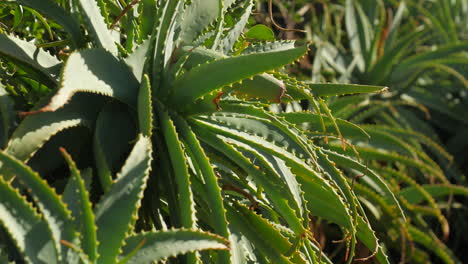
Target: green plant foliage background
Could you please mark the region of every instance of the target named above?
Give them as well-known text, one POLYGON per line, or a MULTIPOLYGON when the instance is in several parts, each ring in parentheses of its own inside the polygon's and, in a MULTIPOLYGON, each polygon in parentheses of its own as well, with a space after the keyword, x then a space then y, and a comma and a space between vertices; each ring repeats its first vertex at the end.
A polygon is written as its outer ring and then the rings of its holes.
POLYGON ((167 0, 0 0, 0 263, 355 263, 467 263, 464 246, 468 243, 463 231, 467 229, 467 175, 468 83, 468 5, 464 0, 442 1, 341 0, 337 1, 167 0))

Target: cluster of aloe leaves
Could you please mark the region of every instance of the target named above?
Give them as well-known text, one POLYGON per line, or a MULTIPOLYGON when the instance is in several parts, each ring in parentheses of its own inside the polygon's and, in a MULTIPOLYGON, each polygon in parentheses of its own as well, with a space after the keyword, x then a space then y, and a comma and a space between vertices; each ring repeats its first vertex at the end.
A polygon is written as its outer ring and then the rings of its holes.
MULTIPOLYGON (((216 0, 146 0, 130 2, 82 0, 64 1, 6 0, 0 4, 26 6, 60 25, 65 32, 68 49, 60 59, 32 43, 8 34, 0 35, 0 54, 29 76, 29 85, 39 84, 51 90, 17 120, 9 94, 0 86, 0 152, 1 224, 0 243, 2 255, 6 260, 22 260, 33 263, 149 263, 163 260, 178 263, 332 263, 315 239, 312 219, 316 217, 337 225, 341 229, 345 251, 339 262, 374 258, 377 263, 390 263, 383 243, 377 239, 372 227, 384 218, 390 233, 383 242, 396 243, 400 237, 413 239, 429 249, 437 237, 426 232, 424 219, 417 215, 410 223, 404 214, 412 217, 417 208, 439 220, 445 231, 447 227, 444 216, 431 197, 455 192, 466 194, 466 189, 453 187, 441 191, 433 185, 423 188, 397 170, 374 167, 372 160, 435 175, 445 184, 444 176, 432 159, 419 150, 423 142, 440 151, 436 143, 405 131, 383 132, 372 126, 362 128, 334 116, 332 112, 347 114, 348 96, 329 106, 322 98, 337 95, 382 92, 382 86, 308 84, 288 76, 281 68, 306 54, 308 47, 287 41, 249 43, 242 35, 254 5, 254 1, 216 0), (288 103, 293 108, 297 100, 307 100, 312 107, 306 112, 283 111, 276 103, 288 103), (395 189, 388 183, 397 178, 411 186, 403 190, 395 189), (368 254, 354 257, 358 247, 365 247, 368 254), (414 142, 401 142, 399 136, 413 136, 414 142), (361 159, 355 159, 353 149, 359 151, 361 159), (418 206, 427 200, 430 206, 418 206)), ((446 247, 434 252, 448 262, 457 260, 446 247)))
MULTIPOLYGON (((465 1, 386 1, 344 0, 333 3, 320 3, 310 7, 310 21, 302 21, 317 50, 313 57, 309 68, 312 82, 346 82, 389 86, 390 93, 341 97, 329 97, 326 102, 337 120, 346 121, 356 124, 370 136, 370 140, 343 133, 344 137, 350 139, 355 148, 344 151, 339 147, 339 141, 335 142, 334 150, 362 160, 366 166, 381 175, 398 198, 411 225, 404 225, 389 232, 391 215, 386 208, 385 199, 380 199, 378 191, 362 188, 360 180, 354 186, 369 211, 368 216, 374 229, 392 254, 413 263, 425 263, 434 261, 438 258, 446 263, 456 262, 454 255, 445 244, 450 245, 462 257, 464 253, 464 236, 456 230, 466 230, 466 198, 452 195, 466 194, 466 187, 449 183, 466 184, 466 178, 459 168, 464 166, 466 175, 466 155, 461 154, 466 147, 467 142, 461 134, 466 134, 467 115, 466 82, 468 58, 467 53, 466 17, 468 13, 468 6, 465 1), (449 220, 442 214, 445 209, 451 212, 449 220), (417 191, 421 195, 418 199, 413 196, 417 191), (453 227, 449 233, 449 221, 453 227)), ((293 6, 289 6, 288 14, 296 13, 293 6)), ((303 107, 290 108, 302 111, 303 107)), ((343 168, 352 175, 353 171, 343 168)), ((394 222, 397 227, 402 223, 394 222)))

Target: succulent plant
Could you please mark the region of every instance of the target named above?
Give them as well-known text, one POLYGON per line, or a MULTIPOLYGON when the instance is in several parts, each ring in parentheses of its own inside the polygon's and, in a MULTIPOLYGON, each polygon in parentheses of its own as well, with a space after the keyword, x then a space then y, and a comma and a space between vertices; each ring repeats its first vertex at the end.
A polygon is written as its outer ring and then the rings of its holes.
MULTIPOLYGON (((352 262, 358 240, 379 263, 389 263, 385 251, 373 231, 360 195, 368 188, 378 191, 394 223, 405 223, 404 211, 386 181, 359 161, 341 153, 346 151, 349 142, 345 137, 348 128, 362 136, 368 137, 360 128, 334 117, 321 96, 382 92, 381 86, 308 84, 290 77, 281 68, 299 59, 308 51, 308 47, 291 41, 261 42, 241 36, 254 4, 252 0, 133 1, 122 7, 123 2, 83 0, 56 3, 51 1, 10 0, 2 3, 23 5, 33 9, 61 25, 67 34, 65 54, 59 59, 34 44, 10 35, 0 35, 0 54, 50 91, 33 108, 22 112, 18 126, 13 122, 11 102, 0 108, 2 125, 0 161, 1 186, 6 194, 0 204, 12 214, 0 216, 7 238, 0 240, 0 244, 16 247, 8 257, 32 262, 149 263, 184 253, 168 262, 201 263, 331 263, 315 239, 311 223, 312 216, 337 224, 341 230, 346 249, 345 261, 352 262), (297 100, 308 100, 313 110, 295 115, 268 109, 272 103, 293 103, 297 100), (343 174, 340 167, 365 174, 362 187, 353 188, 354 178, 343 174), (67 148, 78 165, 62 150, 70 170, 70 176, 65 176, 59 145, 67 148), (332 141, 335 132, 340 148, 322 147, 321 138, 332 141), (322 134, 314 138, 303 125, 311 125, 322 134), (84 168, 82 175, 76 167, 84 168)), ((0 100, 9 101, 8 96, 0 95, 0 100)))

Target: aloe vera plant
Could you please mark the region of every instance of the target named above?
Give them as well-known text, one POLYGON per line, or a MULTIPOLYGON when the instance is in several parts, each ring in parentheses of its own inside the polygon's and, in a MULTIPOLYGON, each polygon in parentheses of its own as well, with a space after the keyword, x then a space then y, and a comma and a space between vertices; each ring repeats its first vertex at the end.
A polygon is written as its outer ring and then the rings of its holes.
MULTIPOLYGON (((383 240, 394 260, 398 258, 414 263, 422 263, 442 260, 446 263, 461 262, 456 257, 463 258, 463 249, 456 243, 463 244, 463 239, 457 231, 465 226, 463 210, 450 210, 451 214, 449 219, 444 211, 454 204, 463 203, 464 199, 453 199, 453 195, 460 194, 456 189, 463 188, 449 183, 466 184, 465 177, 457 167, 456 160, 463 166, 464 155, 459 154, 465 143, 459 138, 455 140, 454 136, 462 131, 466 121, 464 110, 465 100, 459 96, 466 89, 464 80, 466 49, 463 16, 467 9, 463 1, 441 2, 430 2, 405 1, 397 4, 391 1, 377 1, 371 6, 368 1, 355 1, 336 3, 323 3, 295 9, 300 11, 310 10, 312 20, 304 22, 317 49, 309 68, 312 74, 310 87, 327 80, 389 86, 390 93, 359 96, 329 97, 326 102, 342 132, 335 130, 332 119, 326 120, 328 135, 337 139, 342 136, 349 139, 350 147, 344 150, 339 139, 323 147, 361 161, 364 167, 357 171, 349 163, 342 167, 346 174, 356 177, 352 188, 359 196, 378 237, 383 240), (400 201, 407 217, 407 223, 392 220, 392 213, 376 189, 361 186, 362 181, 358 179, 367 168, 381 175, 400 201), (419 192, 419 205, 405 198, 405 189, 419 192), (426 189, 445 188, 447 194, 441 196, 428 193, 426 189), (448 138, 452 138, 447 150, 443 144, 448 138), (444 31, 440 25, 450 25, 450 31, 444 31), (449 116, 456 112, 457 116, 449 116)), ((304 110, 303 106, 291 104, 283 115, 310 131, 307 133, 316 138, 327 138, 327 133, 317 129, 320 125, 319 118, 309 119, 302 113, 293 112, 304 110)), ((295 12, 292 4, 291 13, 295 12)))
MULTIPOLYGON (((0 54, 50 90, 33 108, 20 114, 24 119, 14 125, 10 100, 0 89, 0 100, 9 101, 0 110, 2 125, 0 161, 1 187, 7 194, 0 203, 12 214, 0 219, 7 236, 0 243, 17 249, 7 256, 35 263, 58 261, 102 263, 158 261, 179 254, 188 253, 167 261, 186 263, 331 263, 314 238, 315 230, 310 228, 312 215, 333 223, 340 228, 347 253, 339 261, 353 262, 359 240, 368 251, 370 256, 358 256, 364 259, 374 258, 378 263, 390 263, 387 254, 371 227, 372 219, 364 208, 374 196, 366 194, 377 192, 383 209, 393 217, 392 225, 396 228, 406 225, 403 208, 387 182, 377 173, 347 155, 348 137, 369 136, 361 128, 334 117, 320 96, 380 92, 381 86, 333 85, 309 85, 286 75, 280 68, 301 58, 308 50, 307 46, 285 41, 248 43, 242 35, 254 4, 251 0, 134 1, 130 2, 79 0, 57 4, 51 1, 8 0, 1 3, 24 5, 55 21, 66 31, 69 53, 59 59, 33 44, 10 35, 0 35, 0 54), (295 115, 267 109, 270 104, 305 99, 314 106, 312 111, 295 115), (315 136, 303 125, 313 125, 321 133, 317 137, 333 140, 333 133, 337 134, 341 148, 319 145, 315 136), (58 177, 64 165, 58 146, 69 148, 78 166, 64 153, 71 175, 58 177), (26 232, 36 233, 49 242, 44 252, 37 243, 25 244, 26 232), (360 172, 365 175, 358 184, 340 169, 360 172), (84 178, 91 183, 87 189, 77 168, 87 168, 84 178), (20 217, 27 222, 14 223, 11 219, 20 217), (61 199, 53 189, 63 194, 61 199)), ((390 156, 389 160, 408 161, 404 158, 390 156)), ((427 238, 414 226, 414 234, 427 238)), ((407 197, 415 194, 408 189, 407 197)), ((425 162, 432 163, 421 154, 425 162)))

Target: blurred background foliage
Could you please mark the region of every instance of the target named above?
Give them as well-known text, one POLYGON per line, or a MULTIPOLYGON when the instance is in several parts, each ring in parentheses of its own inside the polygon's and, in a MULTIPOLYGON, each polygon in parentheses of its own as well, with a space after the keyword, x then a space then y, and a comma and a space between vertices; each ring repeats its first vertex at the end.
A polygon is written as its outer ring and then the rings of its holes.
MULTIPOLYGON (((352 83, 388 86, 388 93, 363 96, 330 97, 327 102, 334 116, 358 124, 368 132, 372 129, 378 129, 409 142, 415 137, 430 139, 447 149, 447 155, 440 149, 426 145, 419 148, 437 162, 451 183, 467 186, 466 177, 468 170, 468 49, 468 2, 463 0, 407 1, 382 0, 338 1, 285 1, 273 0, 273 21, 288 29, 298 29, 306 32, 280 30, 276 27, 268 13, 268 1, 258 1, 255 17, 256 22, 268 25, 274 30, 277 38, 305 40, 313 43, 314 48, 310 55, 289 70, 310 83, 352 83)), ((467 198, 449 196, 449 200, 441 200, 437 203, 443 208, 452 228, 447 243, 464 264, 468 258, 464 248, 468 241, 462 230, 468 230, 467 198)), ((422 184, 435 180, 409 172, 413 180, 422 184)), ((387 169, 390 164, 386 162, 378 162, 372 166, 387 169)), ((303 102, 296 110, 308 108, 303 102)), ((393 179, 403 188, 402 181, 393 179)), ((383 223, 380 232, 387 228, 383 223)), ((374 132, 373 138, 379 137, 374 132)))

